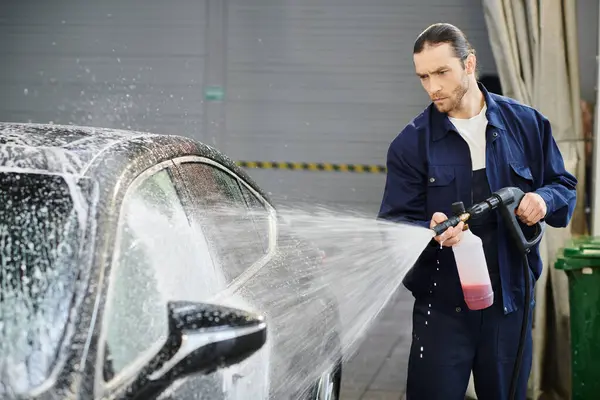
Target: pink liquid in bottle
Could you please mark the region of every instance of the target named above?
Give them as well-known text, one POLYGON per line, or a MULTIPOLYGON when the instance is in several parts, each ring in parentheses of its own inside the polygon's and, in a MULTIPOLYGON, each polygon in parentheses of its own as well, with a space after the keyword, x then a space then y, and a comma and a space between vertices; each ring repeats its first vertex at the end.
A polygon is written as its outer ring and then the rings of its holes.
POLYGON ((492 305, 494 300, 494 294, 491 285, 485 284, 466 284, 462 285, 463 292, 465 301, 470 310, 479 310, 484 309, 492 305))

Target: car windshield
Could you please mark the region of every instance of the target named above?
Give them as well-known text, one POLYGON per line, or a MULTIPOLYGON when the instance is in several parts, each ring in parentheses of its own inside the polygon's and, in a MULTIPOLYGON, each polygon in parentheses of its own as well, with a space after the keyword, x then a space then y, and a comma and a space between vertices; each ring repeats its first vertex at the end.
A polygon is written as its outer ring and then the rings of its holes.
POLYGON ((86 226, 89 213, 90 185, 87 181, 65 176, 0 171, 0 398, 9 398, 16 394, 28 391, 46 380, 57 358, 60 346, 65 335, 70 310, 74 300, 78 281, 84 265, 82 258, 86 226))

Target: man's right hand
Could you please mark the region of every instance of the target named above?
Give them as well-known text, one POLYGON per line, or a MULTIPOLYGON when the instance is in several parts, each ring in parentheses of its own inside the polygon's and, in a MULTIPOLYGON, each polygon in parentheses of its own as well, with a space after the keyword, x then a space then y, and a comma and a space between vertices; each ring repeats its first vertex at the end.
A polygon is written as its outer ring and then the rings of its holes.
MULTIPOLYGON (((464 223, 461 221, 458 225, 454 227, 450 227, 444 232, 440 235, 434 238, 437 242, 444 246, 450 247, 460 242, 462 238, 463 234, 464 223)), ((447 220, 447 216, 443 213, 437 212, 433 214, 430 224, 430 228, 433 229, 437 225, 447 220)))

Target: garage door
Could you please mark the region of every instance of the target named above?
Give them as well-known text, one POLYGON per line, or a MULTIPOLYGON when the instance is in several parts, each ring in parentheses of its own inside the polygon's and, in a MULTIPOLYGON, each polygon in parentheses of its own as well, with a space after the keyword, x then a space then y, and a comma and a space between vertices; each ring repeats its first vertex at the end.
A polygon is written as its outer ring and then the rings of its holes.
MULTIPOLYGON (((495 68, 480 4, 470 0, 421 0, 415 3, 390 0, 301 0, 230 0, 228 9, 227 44, 227 89, 226 126, 223 146, 238 159, 273 161, 378 164, 384 164, 388 144, 409 120, 421 111, 428 101, 414 73, 412 62, 412 46, 417 35, 428 25, 443 20, 456 24, 466 32, 477 51, 482 73, 494 72, 495 68)), ((376 212, 382 194, 384 174, 253 170, 252 174, 278 196, 291 200, 312 200, 325 203, 342 203, 376 212)))
POLYGON ((0 120, 65 123, 70 123, 109 127, 122 127, 170 133, 183 133, 203 140, 203 102, 202 89, 206 58, 206 2, 195 0, 132 0, 128 1, 112 0, 85 2, 70 0, 55 2, 43 0, 4 3, 0 15, 0 52, 2 59, 0 66, 0 120))
MULTIPOLYGON (((236 160, 365 164, 384 165, 387 146, 400 129, 428 103, 412 68, 412 45, 417 34, 430 24, 444 19, 463 28, 477 49, 482 73, 495 71, 480 3, 467 0, 422 0, 408 4, 394 0, 209 0, 146 0, 81 2, 68 0, 55 4, 42 0, 8 3, 0 12, 0 92, 0 120, 66 123, 125 128, 187 135, 219 147, 236 160)), ((253 169, 250 174, 279 200, 345 204, 374 212, 379 205, 385 175, 380 173, 318 172, 265 169, 253 169)))

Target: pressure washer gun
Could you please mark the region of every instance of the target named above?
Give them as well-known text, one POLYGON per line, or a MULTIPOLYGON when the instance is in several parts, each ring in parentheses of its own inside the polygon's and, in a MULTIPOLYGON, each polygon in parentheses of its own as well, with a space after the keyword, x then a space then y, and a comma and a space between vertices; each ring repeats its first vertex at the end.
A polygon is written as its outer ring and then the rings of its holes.
POLYGON ((515 187, 507 187, 494 192, 489 198, 482 202, 472 205, 466 212, 461 202, 452 204, 454 215, 442 223, 433 228, 436 235, 440 235, 450 227, 455 227, 461 222, 465 223, 470 219, 484 215, 498 208, 506 226, 523 256, 523 275, 525 283, 524 298, 524 308, 518 352, 515 362, 509 395, 509 399, 515 399, 516 387, 522 361, 524 344, 530 311, 531 295, 529 288, 531 285, 527 252, 540 241, 545 230, 545 222, 540 221, 534 226, 535 230, 532 238, 526 238, 524 233, 520 226, 515 212, 524 196, 524 192, 515 187))
POLYGON ((450 227, 455 227, 461 222, 465 223, 470 219, 476 218, 484 215, 498 208, 504 220, 519 250, 523 253, 527 253, 531 247, 535 246, 540 241, 545 230, 545 224, 542 220, 535 225, 535 231, 532 238, 526 238, 518 222, 515 212, 525 194, 523 191, 515 187, 506 187, 495 192, 487 199, 479 203, 474 204, 467 210, 461 209, 458 202, 453 204, 454 215, 442 223, 433 228, 436 235, 440 235, 450 227))

